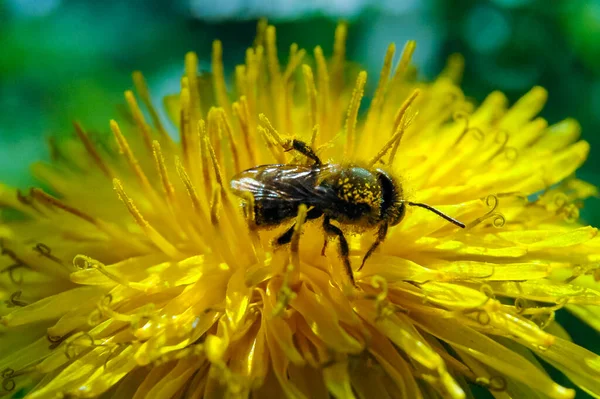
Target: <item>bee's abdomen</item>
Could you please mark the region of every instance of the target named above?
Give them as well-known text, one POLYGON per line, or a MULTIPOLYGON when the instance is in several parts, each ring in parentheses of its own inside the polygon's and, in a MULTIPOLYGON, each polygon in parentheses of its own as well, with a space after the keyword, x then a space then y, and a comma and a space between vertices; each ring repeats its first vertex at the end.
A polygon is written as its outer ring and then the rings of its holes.
POLYGON ((292 201, 278 201, 271 200, 267 201, 258 201, 254 203, 254 215, 256 226, 272 226, 280 224, 280 223, 296 216, 298 211, 299 204, 292 201))

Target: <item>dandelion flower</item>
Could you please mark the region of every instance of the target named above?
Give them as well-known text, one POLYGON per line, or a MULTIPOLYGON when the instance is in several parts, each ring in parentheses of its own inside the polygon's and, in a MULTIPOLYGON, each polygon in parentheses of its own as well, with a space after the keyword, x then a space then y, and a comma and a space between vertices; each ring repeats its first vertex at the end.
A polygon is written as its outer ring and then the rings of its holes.
POLYGON ((211 75, 197 75, 197 55, 187 53, 180 94, 165 98, 165 108, 172 121, 161 120, 140 72, 133 74, 136 92, 124 92, 130 111, 126 119, 110 122, 111 140, 91 135, 76 123, 74 138, 51 142, 52 161, 32 166, 41 186, 26 193, 1 185, 0 202, 3 208, 1 274, 0 377, 4 394, 30 398, 85 397, 146 398, 328 398, 468 398, 475 383, 499 397, 573 398, 576 391, 556 384, 545 371, 545 365, 553 366, 584 391, 600 396, 600 357, 574 343, 553 317, 563 307, 600 331, 599 237, 595 228, 579 223, 579 209, 584 199, 596 195, 596 188, 573 176, 588 154, 588 143, 578 140, 579 125, 570 119, 551 126, 537 116, 546 99, 546 91, 537 86, 510 107, 502 93, 493 92, 478 106, 467 100, 457 85, 463 67, 460 57, 452 57, 443 73, 432 83, 417 82, 410 58, 416 44, 407 42, 394 68, 395 46, 389 46, 368 110, 361 112, 367 76, 345 60, 345 25, 336 29, 333 55, 327 59, 319 46, 309 53, 292 44, 286 65, 280 64, 273 27, 260 22, 255 44, 247 50, 245 63, 236 67, 231 89, 224 78, 221 42, 214 42, 211 75), (401 182, 406 200, 426 203, 467 224, 463 230, 425 209, 411 207, 359 272, 360 261, 376 237, 370 232, 348 232, 355 281, 353 285, 334 244, 322 257, 323 230, 300 209, 292 245, 274 248, 270 241, 290 225, 265 231, 252 229, 228 183, 237 172, 265 163, 305 163, 307 158, 285 149, 292 137, 308 142, 325 162, 375 165, 391 171, 401 182), (180 138, 176 142, 169 136, 170 124, 178 127, 180 138))

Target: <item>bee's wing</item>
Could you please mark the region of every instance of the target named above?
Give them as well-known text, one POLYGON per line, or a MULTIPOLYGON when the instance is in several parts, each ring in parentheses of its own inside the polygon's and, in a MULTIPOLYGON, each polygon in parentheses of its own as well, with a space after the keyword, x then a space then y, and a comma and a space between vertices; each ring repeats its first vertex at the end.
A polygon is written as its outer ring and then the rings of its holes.
POLYGON ((264 165, 249 169, 235 176, 230 182, 230 186, 234 193, 243 197, 244 193, 251 193, 256 201, 263 201, 276 200, 298 202, 310 205, 325 200, 324 196, 329 194, 315 187, 321 173, 327 173, 327 165, 314 167, 302 165, 273 164, 275 165, 264 165))
POLYGON ((275 199, 286 200, 291 199, 290 194, 286 192, 285 187, 281 187, 280 183, 275 181, 277 176, 279 167, 284 167, 287 165, 264 165, 246 170, 233 177, 230 183, 230 187, 235 194, 241 196, 246 193, 251 193, 255 200, 262 200, 275 199))

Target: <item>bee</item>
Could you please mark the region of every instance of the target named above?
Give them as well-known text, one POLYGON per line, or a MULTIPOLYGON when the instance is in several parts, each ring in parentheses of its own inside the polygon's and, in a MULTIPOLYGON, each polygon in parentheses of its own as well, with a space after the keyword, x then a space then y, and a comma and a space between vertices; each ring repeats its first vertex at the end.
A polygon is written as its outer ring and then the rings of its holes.
MULTIPOLYGON (((241 172, 232 178, 230 186, 235 195, 247 200, 250 194, 253 198, 253 209, 248 209, 248 201, 244 202, 244 213, 253 212, 253 218, 256 228, 266 228, 278 226, 294 219, 297 215, 299 207, 303 204, 308 208, 306 220, 313 220, 323 217, 322 225, 325 233, 325 238, 322 252, 324 256, 329 237, 337 237, 339 245, 339 253, 351 282, 355 284, 354 276, 349 257, 348 243, 341 228, 331 222, 335 221, 341 226, 349 226, 359 231, 377 228, 377 237, 364 256, 359 271, 363 267, 366 261, 385 239, 389 228, 400 223, 405 216, 406 205, 420 207, 432 212, 458 227, 465 228, 463 223, 426 204, 413 202, 405 200, 402 185, 385 171, 378 168, 369 169, 353 164, 346 165, 323 163, 313 150, 305 143, 299 140, 292 140, 288 150, 295 150, 312 160, 312 165, 290 164, 271 164, 258 166, 241 172)), ((295 223, 273 241, 276 247, 289 243, 292 239, 295 223)))

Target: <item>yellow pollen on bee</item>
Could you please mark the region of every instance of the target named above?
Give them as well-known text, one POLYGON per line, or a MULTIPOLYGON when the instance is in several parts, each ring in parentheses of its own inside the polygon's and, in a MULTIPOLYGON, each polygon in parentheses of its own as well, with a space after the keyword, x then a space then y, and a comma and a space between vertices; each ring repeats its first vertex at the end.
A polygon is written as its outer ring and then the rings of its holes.
MULTIPOLYGON (((359 204, 367 204, 371 206, 375 206, 379 202, 380 192, 374 192, 370 189, 370 185, 365 184, 363 185, 356 185, 349 182, 348 183, 342 184, 340 188, 340 198, 347 202, 351 202, 359 204)), ((350 180, 346 178, 345 180, 350 180)))

